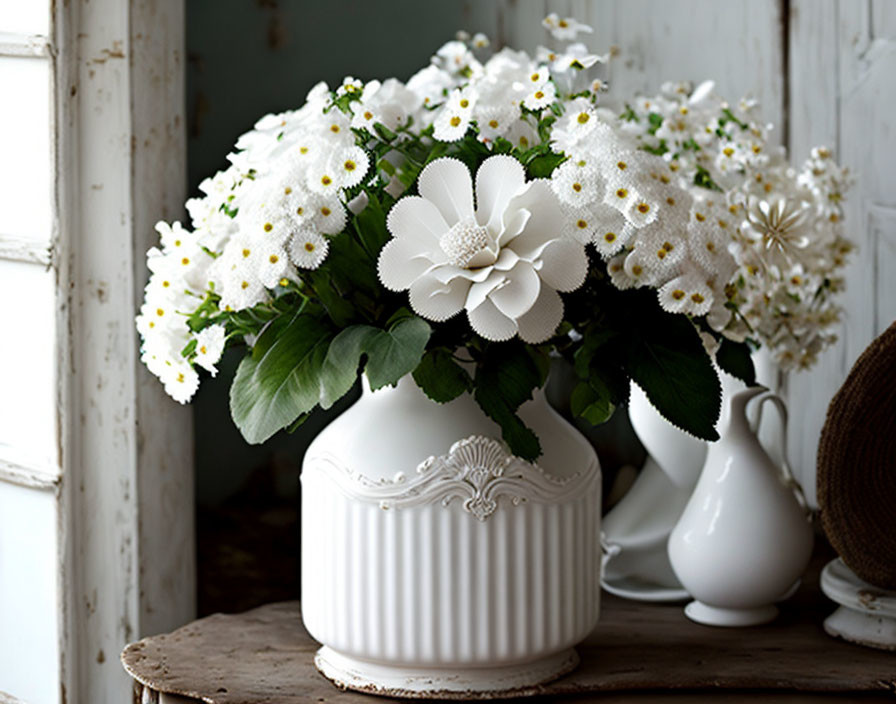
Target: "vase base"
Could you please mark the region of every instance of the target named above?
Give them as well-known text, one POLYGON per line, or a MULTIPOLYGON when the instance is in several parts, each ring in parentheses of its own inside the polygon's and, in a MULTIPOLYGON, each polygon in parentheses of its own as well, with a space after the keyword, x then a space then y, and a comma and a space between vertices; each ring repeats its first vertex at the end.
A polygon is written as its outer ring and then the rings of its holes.
POLYGON ((738 609, 714 607, 695 600, 688 604, 685 608, 685 613, 688 618, 695 622, 705 625, 725 627, 742 627, 764 624, 776 619, 779 610, 773 605, 744 609, 738 609))
POLYGON ((441 668, 412 668, 380 664, 345 656, 325 646, 317 651, 314 662, 318 670, 339 688, 384 696, 421 699, 492 699, 540 694, 540 686, 573 670, 579 663, 578 653, 571 648, 538 660, 520 664, 491 667, 441 668))

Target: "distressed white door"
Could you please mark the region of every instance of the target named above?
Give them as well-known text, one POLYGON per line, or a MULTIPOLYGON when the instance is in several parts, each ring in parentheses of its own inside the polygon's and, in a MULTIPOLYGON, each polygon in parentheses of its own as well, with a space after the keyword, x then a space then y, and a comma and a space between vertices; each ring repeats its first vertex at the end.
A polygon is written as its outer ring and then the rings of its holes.
POLYGON ((184 193, 183 62, 183 4, 177 0, 67 2, 0 0, 0 155, 0 614, 0 700, 33 704, 117 704, 131 699, 131 684, 118 663, 118 653, 128 640, 177 626, 192 617, 194 597, 191 424, 189 414, 170 405, 140 367, 132 318, 145 275, 144 253, 151 240, 153 219, 178 216, 184 193))
POLYGON ((891 0, 678 0, 499 0, 474 5, 470 29, 484 31, 501 43, 532 49, 549 38, 538 22, 548 11, 575 17, 594 26, 594 34, 585 36, 585 42, 599 53, 618 46, 618 58, 610 65, 611 94, 656 93, 664 80, 715 80, 719 93, 733 100, 748 94, 760 100, 764 118, 776 124, 778 141, 788 146, 794 161, 805 160, 812 145, 829 145, 842 163, 851 167, 859 181, 850 196, 846 214, 847 234, 860 246, 846 274, 846 295, 841 298, 845 310, 838 344, 825 352, 813 370, 789 375, 785 391, 791 410, 789 438, 791 460, 814 505, 817 443, 827 406, 860 352, 896 318, 896 64, 896 3, 891 0))

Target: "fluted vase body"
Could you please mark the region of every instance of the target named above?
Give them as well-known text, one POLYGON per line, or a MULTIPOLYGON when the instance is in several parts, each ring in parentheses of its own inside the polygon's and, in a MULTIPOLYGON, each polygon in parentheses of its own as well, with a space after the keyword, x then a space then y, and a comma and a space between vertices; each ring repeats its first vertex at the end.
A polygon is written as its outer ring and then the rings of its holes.
POLYGON ((370 391, 319 435, 307 451, 302 474, 302 613, 308 631, 324 645, 317 657, 318 668, 340 685, 396 695, 433 696, 460 691, 519 692, 573 668, 578 660, 571 649, 594 628, 599 610, 600 471, 595 453, 584 438, 549 407, 541 391, 519 413, 539 437, 544 454, 533 464, 512 455, 501 441, 500 428, 487 418, 468 394, 442 406, 429 400, 408 376, 392 388, 370 391))

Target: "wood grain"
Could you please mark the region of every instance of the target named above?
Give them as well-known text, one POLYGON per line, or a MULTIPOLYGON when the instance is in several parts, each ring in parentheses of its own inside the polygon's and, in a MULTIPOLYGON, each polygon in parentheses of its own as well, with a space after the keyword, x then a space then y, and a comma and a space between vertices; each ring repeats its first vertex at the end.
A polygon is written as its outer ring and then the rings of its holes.
MULTIPOLYGON (((821 621, 834 607, 821 596, 814 576, 784 609, 782 617, 772 625, 746 629, 716 629, 693 624, 684 617, 681 607, 630 602, 606 596, 600 625, 579 649, 583 664, 569 675, 544 687, 543 694, 552 696, 602 692, 630 692, 655 689, 687 691, 707 690, 718 701, 726 690, 752 690, 767 695, 783 696, 794 692, 847 693, 852 701, 866 694, 892 694, 896 685, 896 657, 832 639, 822 631, 821 621)), ((317 646, 301 625, 298 602, 281 602, 236 615, 217 614, 195 622, 172 633, 144 639, 127 647, 121 657, 125 667, 135 679, 154 691, 175 694, 215 704, 296 704, 307 701, 348 702, 374 701, 336 689, 314 669, 312 658, 317 646)))

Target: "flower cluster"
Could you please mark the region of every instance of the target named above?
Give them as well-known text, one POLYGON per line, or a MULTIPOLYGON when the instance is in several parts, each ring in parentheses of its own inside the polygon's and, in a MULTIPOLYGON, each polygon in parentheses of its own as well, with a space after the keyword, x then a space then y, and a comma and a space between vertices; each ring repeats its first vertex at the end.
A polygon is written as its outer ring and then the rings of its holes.
POLYGON ((410 372, 429 397, 442 402, 468 391, 501 426, 510 448, 525 458, 538 456, 538 441, 516 416, 516 409, 542 379, 549 352, 567 357, 580 375, 573 411, 592 422, 603 420, 626 398, 629 378, 637 380, 662 412, 696 435, 712 437, 719 385, 701 344, 699 331, 729 338, 746 355, 745 337, 757 336, 778 351, 790 345, 803 364, 827 309, 825 296, 838 285, 831 274, 848 248, 836 227, 845 177, 821 149, 800 175, 792 173, 749 116, 749 104, 731 110, 704 87, 692 92, 678 86, 653 101, 639 100, 621 118, 598 103, 607 86, 599 74, 610 56, 594 54, 576 39, 590 27, 552 14, 542 24, 563 47, 527 53, 505 47, 486 58, 487 37, 459 34, 407 81, 345 78, 335 90, 317 84, 299 109, 265 117, 237 141, 228 169, 201 183, 202 196, 187 202, 191 225, 159 223, 161 243, 147 254, 151 275, 137 323, 144 361, 175 399, 186 403, 198 389, 198 366, 214 374, 225 345, 249 347, 230 391, 233 418, 248 439, 258 442, 344 395, 362 370, 382 386, 410 372), (472 377, 454 358, 462 347, 476 365, 472 377), (691 365, 679 376, 666 373, 670 365, 691 365), (694 394, 702 407, 682 403, 694 394))
POLYGON ((710 82, 693 89, 687 83, 665 83, 661 95, 633 100, 616 124, 643 149, 663 157, 676 172, 677 181, 712 207, 712 218, 727 223, 725 245, 738 263, 727 290, 729 307, 739 312, 720 329, 731 339, 751 338, 769 348, 782 369, 811 367, 822 349, 836 339, 830 330, 838 320, 839 310, 831 296, 843 288, 841 270, 853 246, 843 235, 843 199, 851 183, 848 172, 834 162, 828 148, 813 148, 810 158, 797 171, 787 160, 784 149, 775 145, 771 126, 758 122, 756 101, 744 100, 732 106, 716 95, 710 82))

